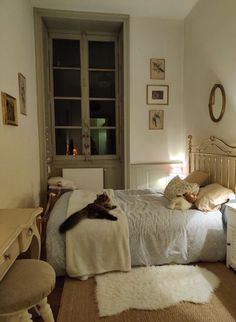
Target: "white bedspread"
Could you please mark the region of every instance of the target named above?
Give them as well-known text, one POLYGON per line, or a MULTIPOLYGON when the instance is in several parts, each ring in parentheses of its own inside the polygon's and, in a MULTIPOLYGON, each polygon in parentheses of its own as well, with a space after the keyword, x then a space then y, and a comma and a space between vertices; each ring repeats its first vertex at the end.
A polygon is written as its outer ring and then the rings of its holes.
POLYGON ((203 212, 196 209, 185 210, 184 211, 167 209, 169 202, 165 197, 148 192, 131 190, 127 191, 119 190, 115 192, 116 199, 121 208, 126 214, 128 219, 129 229, 131 260, 132 266, 143 265, 147 266, 174 263, 181 264, 202 261, 218 261, 225 259, 226 241, 221 211, 203 212))
MULTIPOLYGON (((92 275, 112 271, 129 271, 131 268, 131 259, 129 245, 129 233, 128 224, 126 216, 121 209, 118 207, 110 212, 117 217, 118 221, 112 221, 100 219, 84 219, 73 228, 66 233, 66 270, 68 275, 72 277, 80 277, 86 275, 92 275)), ((87 204, 93 202, 96 198, 96 193, 82 190, 76 190, 72 192, 69 200, 67 212, 67 217, 78 210, 84 208, 87 204)), ((111 200, 112 204, 116 204, 113 190, 105 190, 111 200)))
MULTIPOLYGON (((114 203, 120 207, 124 213, 121 218, 127 216, 129 229, 129 244, 132 266, 146 266, 173 263, 183 264, 202 261, 218 261, 225 259, 226 247, 226 240, 225 227, 223 226, 222 215, 220 211, 205 213, 198 210, 187 210, 183 211, 175 210, 171 210, 167 208, 169 201, 155 191, 150 189, 144 190, 120 190, 114 191, 115 200, 114 203)), ((110 235, 109 227, 113 228, 118 222, 108 222, 107 220, 89 219, 79 223, 77 228, 80 235, 76 245, 76 258, 81 262, 76 264, 84 269, 82 272, 83 275, 86 269, 83 263, 88 261, 91 266, 99 260, 99 266, 103 260, 107 261, 110 255, 112 259, 116 254, 116 242, 122 243, 122 239, 129 255, 126 237, 118 236, 119 239, 111 242, 103 233, 105 228, 110 235), (102 249, 99 245, 100 239, 108 243, 109 251, 109 256, 106 252, 106 248, 102 249), (87 242, 91 246, 88 250, 87 242), (91 229, 95 226, 96 230, 91 229)), ((67 192, 58 201, 52 211, 47 227, 47 260, 54 268, 58 275, 66 275, 66 247, 65 234, 60 234, 58 229, 60 225, 65 219, 71 192, 67 192)), ((124 225, 128 234, 128 229, 126 220, 124 225)), ((95 200, 95 194, 91 199, 95 200)), ((116 215, 116 210, 112 211, 116 215)))

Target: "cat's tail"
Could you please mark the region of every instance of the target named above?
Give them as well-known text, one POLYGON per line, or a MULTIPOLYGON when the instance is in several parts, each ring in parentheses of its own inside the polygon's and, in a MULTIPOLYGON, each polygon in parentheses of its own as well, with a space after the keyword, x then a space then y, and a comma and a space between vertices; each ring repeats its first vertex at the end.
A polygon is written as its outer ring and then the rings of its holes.
POLYGON ((77 212, 73 214, 64 221, 59 227, 59 231, 60 233, 64 233, 69 230, 73 228, 84 216, 79 212, 77 212))

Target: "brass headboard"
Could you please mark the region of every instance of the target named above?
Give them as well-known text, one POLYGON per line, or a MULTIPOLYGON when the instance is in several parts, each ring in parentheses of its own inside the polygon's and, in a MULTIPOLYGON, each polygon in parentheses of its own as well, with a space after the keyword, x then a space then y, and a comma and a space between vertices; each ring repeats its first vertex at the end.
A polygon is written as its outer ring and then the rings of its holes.
POLYGON ((208 139, 203 140, 200 144, 196 145, 192 144, 192 135, 188 135, 188 150, 189 160, 188 158, 189 171, 198 170, 208 172, 209 176, 209 183, 217 182, 231 189, 236 193, 236 147, 228 144, 220 138, 211 135, 208 139))

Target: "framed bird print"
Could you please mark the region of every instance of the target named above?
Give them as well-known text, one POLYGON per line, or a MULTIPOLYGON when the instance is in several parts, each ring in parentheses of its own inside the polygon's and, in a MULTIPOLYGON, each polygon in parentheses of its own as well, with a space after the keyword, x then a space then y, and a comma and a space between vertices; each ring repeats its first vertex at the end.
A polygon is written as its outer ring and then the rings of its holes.
POLYGON ((153 58, 151 59, 150 60, 150 77, 151 79, 155 79, 164 80, 165 78, 165 59, 157 59, 153 58))
POLYGON ((164 128, 164 110, 150 110, 149 113, 149 129, 152 130, 160 130, 164 128))
POLYGON ((20 110, 21 114, 27 115, 26 108, 26 80, 25 76, 24 76, 20 73, 18 73, 18 78, 19 94, 20 110))
POLYGON ((154 105, 168 105, 169 103, 169 86, 167 85, 147 85, 147 104, 154 105))
POLYGON ((2 100, 3 118, 3 123, 9 125, 18 126, 17 110, 16 99, 16 98, 9 95, 10 94, 4 93, 2 91, 1 96, 2 100))

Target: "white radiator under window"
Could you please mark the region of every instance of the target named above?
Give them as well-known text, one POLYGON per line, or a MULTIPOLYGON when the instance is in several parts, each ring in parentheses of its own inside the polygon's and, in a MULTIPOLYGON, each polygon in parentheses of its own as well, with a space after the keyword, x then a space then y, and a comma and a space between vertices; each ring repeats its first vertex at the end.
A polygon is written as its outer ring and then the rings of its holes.
POLYGON ((78 189, 90 190, 95 191, 100 190, 104 188, 104 179, 103 168, 72 168, 68 169, 62 169, 62 174, 64 178, 72 180, 78 189))

